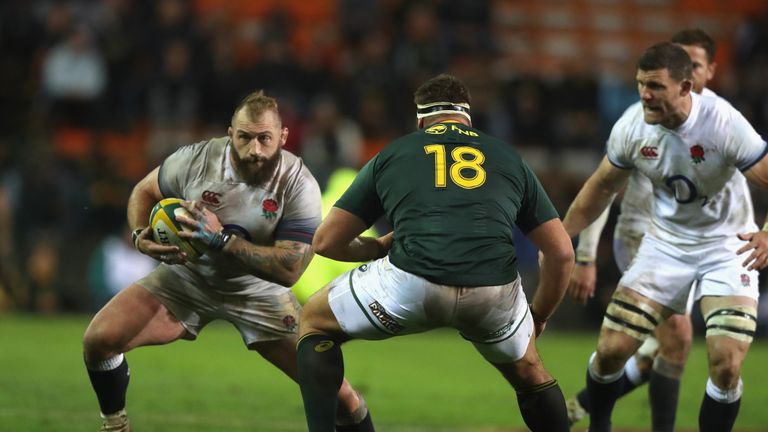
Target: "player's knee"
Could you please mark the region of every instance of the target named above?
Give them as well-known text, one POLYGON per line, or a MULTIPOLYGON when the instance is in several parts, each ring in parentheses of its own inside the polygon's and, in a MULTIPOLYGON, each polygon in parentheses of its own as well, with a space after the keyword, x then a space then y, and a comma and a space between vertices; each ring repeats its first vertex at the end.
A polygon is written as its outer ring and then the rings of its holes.
POLYGON ((606 344, 598 344, 597 355, 593 361, 593 369, 598 372, 603 373, 608 373, 617 371, 622 369, 624 365, 631 355, 630 351, 617 346, 606 344))
POLYGON ((304 306, 301 312, 299 323, 299 331, 300 335, 312 333, 324 333, 327 327, 326 323, 330 320, 334 318, 327 301, 327 292, 320 291, 313 295, 310 299, 304 306), (325 296, 324 299, 320 297, 325 296))
POLYGON ((83 347, 86 358, 96 358, 111 354, 123 352, 123 344, 119 332, 106 326, 96 325, 90 325, 87 329, 83 337, 83 347))
POLYGON ((661 354, 654 359, 652 368, 656 373, 669 378, 677 380, 681 379, 684 369, 685 363, 666 358, 661 354))
POLYGON ((727 356, 717 356, 715 357, 710 357, 710 373, 713 380, 720 388, 732 388, 739 380, 741 372, 741 362, 727 356))
POLYGON ((598 341, 596 360, 596 366, 601 370, 620 370, 628 359, 633 355, 637 348, 638 344, 637 340, 623 333, 617 332, 603 332, 598 341))
POLYGON ((687 323, 687 318, 685 318, 686 323, 678 323, 679 318, 672 322, 670 326, 664 325, 659 327, 657 333, 660 343, 659 350, 659 354, 668 360, 674 363, 685 363, 692 344, 692 334, 690 327, 687 323))

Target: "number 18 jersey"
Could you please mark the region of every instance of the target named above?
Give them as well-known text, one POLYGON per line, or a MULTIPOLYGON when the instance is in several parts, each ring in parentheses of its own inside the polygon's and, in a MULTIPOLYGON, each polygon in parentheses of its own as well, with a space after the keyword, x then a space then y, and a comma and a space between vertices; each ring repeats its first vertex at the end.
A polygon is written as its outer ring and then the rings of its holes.
POLYGON ((525 233, 558 215, 535 175, 510 145, 456 121, 436 124, 393 141, 363 167, 353 183, 335 205, 354 214, 370 225, 385 214, 394 227, 394 242, 389 254, 390 262, 399 268, 435 283, 457 286, 485 286, 507 284, 517 277, 516 256, 512 230, 515 224, 525 233))

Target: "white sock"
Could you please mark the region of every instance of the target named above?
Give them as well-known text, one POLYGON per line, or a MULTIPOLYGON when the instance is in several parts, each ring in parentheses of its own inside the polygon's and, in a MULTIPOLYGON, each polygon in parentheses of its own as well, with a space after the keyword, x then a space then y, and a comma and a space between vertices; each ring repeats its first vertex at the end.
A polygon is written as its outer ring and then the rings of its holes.
POLYGON ((706 386, 706 394, 716 401, 721 403, 728 404, 733 403, 739 400, 743 392, 743 383, 741 377, 739 380, 736 388, 728 390, 723 390, 717 387, 709 377, 706 386))
POLYGON ((624 367, 624 371, 629 381, 636 385, 639 385, 643 383, 643 378, 641 372, 638 367, 636 356, 632 356, 626 363, 624 367))
POLYGON ((624 369, 621 369, 617 372, 610 374, 605 375, 601 375, 596 372, 593 367, 594 363, 594 359, 596 356, 596 352, 593 352, 589 360, 588 372, 592 379, 599 383, 605 384, 614 382, 620 379, 624 373, 624 369))
POLYGON ((86 363, 87 368, 93 371, 107 371, 115 369, 123 362, 124 358, 124 354, 121 353, 114 357, 109 359, 97 362, 94 364, 90 364, 86 363))

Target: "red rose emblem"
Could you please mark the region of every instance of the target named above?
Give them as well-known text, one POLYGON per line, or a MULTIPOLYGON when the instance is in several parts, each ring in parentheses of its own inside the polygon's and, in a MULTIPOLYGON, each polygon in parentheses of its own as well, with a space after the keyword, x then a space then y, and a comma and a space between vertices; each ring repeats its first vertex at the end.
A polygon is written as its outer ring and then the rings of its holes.
POLYGON ((286 328, 290 331, 294 331, 296 329, 297 325, 296 319, 293 316, 289 315, 283 318, 283 323, 286 328))
POLYGON ((265 218, 270 219, 274 218, 279 207, 279 204, 273 199, 265 199, 262 203, 262 210, 263 210, 262 214, 265 218))
POLYGON ((270 212, 276 212, 278 209, 278 204, 275 200, 271 199, 267 199, 262 202, 263 210, 270 212))
POLYGON ((695 145, 691 147, 690 146, 690 151, 691 157, 694 163, 697 164, 703 161, 705 161, 704 154, 705 153, 703 147, 700 145, 695 145))

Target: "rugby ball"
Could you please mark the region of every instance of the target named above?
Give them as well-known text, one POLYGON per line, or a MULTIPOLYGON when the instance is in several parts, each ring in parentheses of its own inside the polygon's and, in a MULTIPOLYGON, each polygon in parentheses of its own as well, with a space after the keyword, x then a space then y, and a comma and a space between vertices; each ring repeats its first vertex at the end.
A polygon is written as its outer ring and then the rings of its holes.
POLYGON ((176 214, 192 218, 190 213, 186 209, 181 206, 182 199, 174 198, 167 198, 158 202, 151 211, 149 223, 152 228, 153 236, 154 241, 160 244, 171 246, 178 246, 182 251, 186 253, 188 261, 194 261, 204 254, 206 249, 206 245, 199 241, 189 241, 178 236, 179 231, 193 231, 175 219, 176 214))

